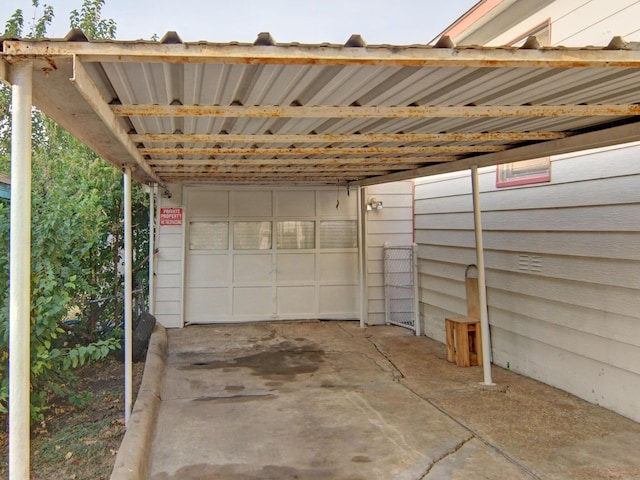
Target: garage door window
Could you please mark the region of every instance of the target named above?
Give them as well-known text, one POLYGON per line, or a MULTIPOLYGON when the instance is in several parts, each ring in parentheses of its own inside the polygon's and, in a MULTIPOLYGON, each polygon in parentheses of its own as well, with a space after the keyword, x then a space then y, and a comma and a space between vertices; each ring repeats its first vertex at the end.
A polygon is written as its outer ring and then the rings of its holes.
POLYGON ((234 223, 233 232, 234 237, 233 242, 234 249, 239 250, 268 250, 272 248, 271 237, 271 222, 259 221, 255 222, 238 222, 234 223))
POLYGON ((276 244, 278 249, 311 249, 315 248, 315 221, 279 221, 276 225, 276 244))
POLYGON ((199 221, 195 222, 190 222, 189 239, 189 250, 227 250, 229 245, 228 238, 228 222, 210 222, 199 221))
POLYGON ((320 248, 326 249, 335 248, 357 248, 357 222, 349 220, 329 220, 320 222, 320 248))

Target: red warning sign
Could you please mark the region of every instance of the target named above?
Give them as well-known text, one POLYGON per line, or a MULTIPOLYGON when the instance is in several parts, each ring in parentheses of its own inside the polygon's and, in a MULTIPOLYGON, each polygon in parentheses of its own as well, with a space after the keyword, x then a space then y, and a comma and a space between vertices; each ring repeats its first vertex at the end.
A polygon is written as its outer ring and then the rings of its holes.
POLYGON ((160 208, 160 226, 182 226, 182 208, 160 208))

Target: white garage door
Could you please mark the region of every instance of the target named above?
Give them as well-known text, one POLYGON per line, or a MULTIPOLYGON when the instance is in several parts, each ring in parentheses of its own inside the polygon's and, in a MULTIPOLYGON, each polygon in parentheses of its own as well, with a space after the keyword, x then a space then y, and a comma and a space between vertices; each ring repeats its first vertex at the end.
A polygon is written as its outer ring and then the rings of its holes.
POLYGON ((282 319, 330 318, 335 319, 358 318, 357 203, 355 194, 348 195, 344 189, 274 189, 262 190, 254 188, 243 189, 190 188, 186 190, 187 240, 185 323, 198 323, 282 319))

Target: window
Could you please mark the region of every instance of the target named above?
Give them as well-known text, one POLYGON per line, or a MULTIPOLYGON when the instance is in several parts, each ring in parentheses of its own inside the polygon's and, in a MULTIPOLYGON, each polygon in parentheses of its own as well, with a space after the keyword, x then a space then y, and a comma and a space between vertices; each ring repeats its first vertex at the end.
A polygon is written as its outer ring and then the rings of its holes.
POLYGON ((350 220, 329 220, 320 222, 320 248, 357 248, 357 222, 350 220))
POLYGON ((190 222, 189 241, 189 250, 228 250, 228 222, 209 222, 199 221, 197 222, 190 222))
POLYGON ((311 249, 315 248, 315 221, 279 221, 276 225, 276 244, 278 249, 311 249))
POLYGON ((257 221, 255 222, 235 222, 233 228, 233 233, 234 237, 233 242, 234 249, 241 250, 268 250, 272 248, 271 241, 271 222, 265 221, 257 221))
POLYGON ((551 166, 549 157, 540 158, 499 165, 496 170, 496 185, 498 188, 538 183, 550 182, 550 170, 551 166))

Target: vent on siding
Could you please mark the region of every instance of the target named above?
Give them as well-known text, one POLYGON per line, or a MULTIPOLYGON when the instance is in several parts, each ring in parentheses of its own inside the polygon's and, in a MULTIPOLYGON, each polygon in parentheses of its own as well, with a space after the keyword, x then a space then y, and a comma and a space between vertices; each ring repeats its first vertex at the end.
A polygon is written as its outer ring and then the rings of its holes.
POLYGON ((518 261, 518 269, 522 271, 535 272, 541 272, 542 266, 542 257, 534 255, 530 255, 520 254, 518 261))

